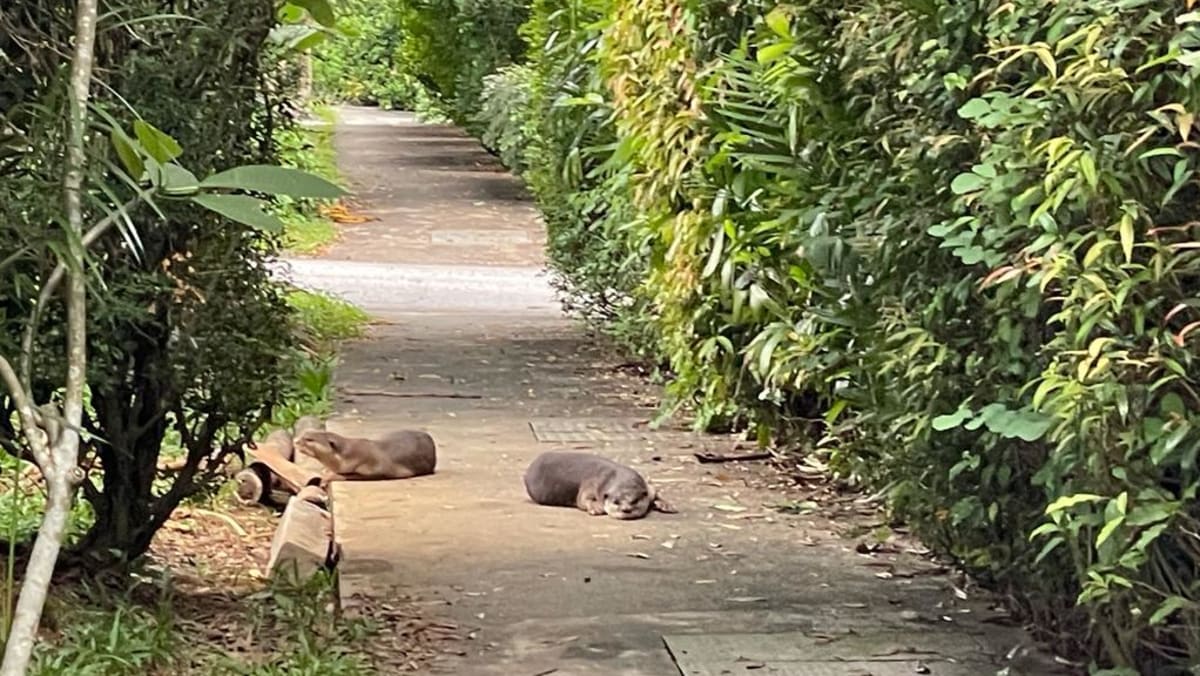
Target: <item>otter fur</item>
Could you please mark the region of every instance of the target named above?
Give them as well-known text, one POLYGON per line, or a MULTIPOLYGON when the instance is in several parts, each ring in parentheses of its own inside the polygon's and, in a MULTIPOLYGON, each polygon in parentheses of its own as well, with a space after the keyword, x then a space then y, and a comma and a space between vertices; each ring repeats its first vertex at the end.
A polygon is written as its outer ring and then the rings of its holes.
POLYGON ((633 469, 597 455, 583 453, 550 451, 539 455, 531 464, 523 477, 528 496, 539 505, 575 507, 595 516, 604 515, 623 520, 638 519, 646 516, 651 509, 667 513, 674 513, 676 509, 659 497, 655 488, 633 469))
POLYGON ((297 436, 294 441, 297 452, 316 459, 327 469, 323 481, 342 480, 376 480, 403 479, 434 473, 436 462, 436 444, 429 434, 419 431, 399 431, 388 434, 376 440, 346 437, 335 433, 316 429, 309 429, 297 436))

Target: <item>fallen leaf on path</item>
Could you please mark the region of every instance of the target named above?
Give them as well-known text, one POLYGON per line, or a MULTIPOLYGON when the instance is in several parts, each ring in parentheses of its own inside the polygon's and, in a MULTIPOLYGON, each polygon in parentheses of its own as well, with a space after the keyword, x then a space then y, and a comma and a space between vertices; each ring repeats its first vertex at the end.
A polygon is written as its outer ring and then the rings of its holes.
POLYGON ((740 597, 730 597, 725 600, 735 603, 756 603, 768 600, 767 597, 749 596, 744 596, 740 597))
POLYGON ((640 552, 631 552, 626 554, 626 556, 634 558, 645 559, 650 559, 651 557, 647 554, 640 552))
POLYGON ((694 584, 700 585, 704 585, 715 584, 717 581, 713 579, 704 579, 700 580, 694 580, 694 584))

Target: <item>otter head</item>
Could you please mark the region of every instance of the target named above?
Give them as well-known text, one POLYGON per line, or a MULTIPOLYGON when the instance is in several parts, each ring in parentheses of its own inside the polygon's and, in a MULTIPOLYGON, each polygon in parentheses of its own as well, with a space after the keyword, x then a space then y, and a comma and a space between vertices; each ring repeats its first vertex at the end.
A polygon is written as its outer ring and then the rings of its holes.
POLYGON ((605 512, 611 517, 624 520, 641 518, 646 515, 655 499, 655 492, 652 486, 639 482, 635 484, 628 484, 611 488, 603 494, 605 512))
POLYGON ((333 458, 341 455, 341 449, 339 445, 339 439, 325 431, 309 429, 303 432, 294 440, 294 445, 297 451, 305 455, 323 462, 325 458, 333 458))

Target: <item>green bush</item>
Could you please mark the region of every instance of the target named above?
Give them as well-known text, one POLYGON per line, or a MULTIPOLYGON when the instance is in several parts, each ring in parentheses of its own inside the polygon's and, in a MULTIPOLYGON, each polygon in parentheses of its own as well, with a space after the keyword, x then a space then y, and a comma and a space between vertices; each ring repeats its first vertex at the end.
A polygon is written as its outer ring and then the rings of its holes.
POLYGON ((424 88, 416 78, 402 69, 399 60, 404 33, 398 4, 365 0, 343 0, 337 3, 339 25, 345 35, 339 39, 326 41, 317 49, 313 62, 313 77, 315 93, 323 99, 389 108, 416 109, 428 104, 424 88))
POLYGON ((382 2, 352 0, 338 5, 339 14, 352 37, 329 42, 318 48, 314 76, 317 92, 328 98, 443 115, 471 127, 479 107, 485 77, 519 60, 525 47, 516 30, 527 18, 526 5, 518 0, 386 0, 382 2))
POLYGON ((524 96, 489 88, 483 117, 493 137, 518 139, 525 151, 516 161, 547 214, 551 257, 577 303, 647 355, 667 358, 675 403, 692 409, 700 426, 749 426, 761 439, 828 454, 837 470, 891 496, 892 508, 938 548, 990 583, 1013 593, 1034 619, 1097 656, 1097 664, 1165 674, 1200 656, 1198 505, 1197 285, 1195 117, 1200 98, 1200 15, 1165 0, 797 2, 780 6, 688 0, 539 1, 523 31, 530 43, 528 111, 524 96))
MULTIPOLYGON (((78 544, 90 561, 139 556, 179 502, 214 478, 197 470, 202 457, 238 451, 282 399, 292 367, 292 320, 281 287, 273 281, 267 263, 278 248, 277 238, 197 210, 186 203, 161 200, 156 209, 144 206, 130 210, 128 226, 108 232, 91 248, 93 277, 89 284, 87 444, 81 450, 81 464, 92 469, 81 490, 96 518, 78 544), (177 438, 187 453, 189 465, 169 482, 158 482, 157 461, 167 437, 177 438)), ((182 161, 200 176, 236 164, 274 160, 273 131, 287 120, 286 108, 266 84, 277 62, 266 41, 275 20, 274 2, 157 2, 132 0, 107 7, 98 32, 95 107, 130 128, 133 112, 177 139, 183 148, 182 161)), ((64 56, 58 46, 69 43, 72 9, 60 3, 26 0, 0 14, 0 72, 0 128, 5 131, 0 170, 0 330, 0 353, 16 356, 39 289, 55 259, 61 236, 59 223, 64 56)), ((99 126, 90 134, 87 221, 94 222, 133 193, 120 172, 109 134, 99 126)), ((48 401, 65 368, 62 305, 53 301, 33 333, 34 392, 38 401, 48 401)), ((0 446, 19 453, 11 398, 0 395, 0 446)))

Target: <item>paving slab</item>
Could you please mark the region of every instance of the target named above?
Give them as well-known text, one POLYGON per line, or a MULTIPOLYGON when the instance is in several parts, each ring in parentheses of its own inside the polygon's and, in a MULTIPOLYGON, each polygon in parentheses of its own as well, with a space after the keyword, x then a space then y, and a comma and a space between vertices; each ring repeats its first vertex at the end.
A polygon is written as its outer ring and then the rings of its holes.
POLYGON ((488 155, 457 129, 419 125, 410 115, 342 108, 336 138, 342 166, 362 207, 382 220, 344 229, 342 241, 321 260, 287 262, 294 279, 356 299, 379 319, 365 339, 346 345, 337 372, 338 400, 329 430, 367 437, 401 428, 427 429, 438 443, 438 468, 434 475, 392 482, 335 482, 331 490, 342 595, 414 599, 436 620, 458 627, 462 636, 429 673, 511 676, 667 676, 710 673, 847 674, 860 666, 897 674, 931 655, 981 667, 972 673, 995 673, 1006 650, 1028 639, 1019 630, 987 623, 997 617, 988 598, 973 592, 963 600, 958 581, 915 553, 862 554, 823 512, 791 514, 774 508, 790 490, 756 463, 700 464, 693 455, 703 449, 731 449, 737 440, 649 428, 660 394, 655 386, 626 373, 603 342, 560 313, 542 263, 543 230, 517 179, 495 170, 488 155), (633 466, 647 476, 680 511, 630 522, 590 516, 576 509, 534 506, 523 491, 522 472, 544 450, 592 450, 633 466), (898 638, 904 659, 877 660, 877 648, 898 638))

